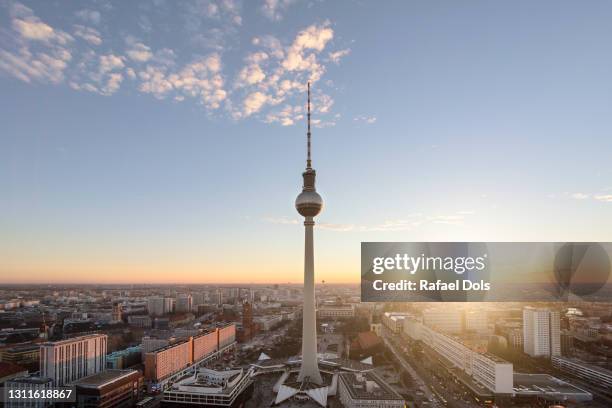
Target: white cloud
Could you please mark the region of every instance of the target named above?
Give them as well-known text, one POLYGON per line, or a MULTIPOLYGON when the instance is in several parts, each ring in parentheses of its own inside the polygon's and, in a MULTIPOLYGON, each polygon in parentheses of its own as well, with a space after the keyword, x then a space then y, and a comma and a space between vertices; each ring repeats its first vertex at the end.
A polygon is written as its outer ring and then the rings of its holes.
POLYGON ((112 73, 108 75, 106 83, 101 89, 101 93, 105 95, 110 95, 114 93, 118 90, 123 79, 122 74, 118 73, 112 73))
POLYGON ((0 49, 0 70, 20 80, 28 83, 33 81, 59 83, 64 80, 64 72, 72 58, 72 53, 67 46, 74 39, 64 31, 55 29, 38 18, 31 9, 20 3, 12 3, 9 12, 11 19, 11 25, 15 33, 13 49, 0 49))
POLYGON ((582 200, 590 198, 590 196, 589 194, 581 193, 574 193, 570 196, 575 199, 582 200))
POLYGON ((125 66, 123 57, 112 54, 102 55, 99 58, 99 71, 102 73, 106 73, 114 70, 123 68, 125 66))
MULTIPOLYGON (((317 223, 316 227, 321 229, 342 232, 391 232, 412 230, 426 225, 437 224, 445 224, 459 227, 464 226, 466 219, 465 211, 445 215, 438 215, 432 216, 419 213, 411 214, 402 219, 388 220, 378 224, 365 225, 353 224, 341 224, 317 223)), ((285 216, 280 217, 266 217, 262 219, 263 221, 276 224, 295 225, 300 223, 298 219, 285 216)), ((470 214, 475 213, 470 210, 470 214)))
POLYGON ((175 72, 169 72, 169 67, 149 65, 142 71, 138 75, 141 80, 140 91, 150 93, 161 100, 172 92, 179 92, 173 96, 179 101, 184 99, 176 96, 190 97, 198 99, 203 105, 210 109, 218 109, 223 101, 227 99, 227 93, 224 89, 224 82, 221 73, 221 60, 219 54, 213 54, 198 59, 175 72))
POLYGON ((281 110, 269 113, 265 118, 265 123, 279 123, 283 126, 289 126, 294 125, 296 121, 301 120, 304 118, 302 105, 294 106, 286 104, 281 110))
POLYGON ((328 56, 331 62, 335 64, 339 64, 340 60, 344 57, 350 54, 350 49, 343 49, 345 50, 341 50, 329 53, 328 56))
POLYGON ((596 195, 594 196, 595 200, 603 202, 612 202, 612 195, 596 195))
POLYGON ((101 15, 99 11, 87 9, 83 9, 76 12, 75 15, 83 21, 95 24, 99 24, 101 19, 101 15))
POLYGON ((373 124, 377 121, 377 117, 375 116, 370 116, 362 115, 360 116, 355 117, 352 119, 356 122, 359 122, 367 124, 373 124))
POLYGON ((296 0, 264 0, 261 9, 262 13, 267 17, 272 20, 277 21, 283 19, 283 14, 296 0))
POLYGON ((150 49, 151 48, 140 42, 132 42, 129 44, 129 48, 126 52, 127 56, 134 61, 139 62, 145 62, 149 60, 153 57, 153 54, 150 49))
POLYGON ((0 69, 27 83, 36 80, 43 82, 59 83, 63 81, 64 77, 64 70, 71 58, 70 52, 64 50, 51 53, 39 52, 34 54, 25 47, 14 53, 0 49, 0 69))
POLYGON ((102 41, 100 34, 98 31, 92 28, 77 24, 74 27, 74 35, 86 41, 92 45, 101 45, 102 41))
MULTIPOLYGON (((52 26, 35 15, 31 9, 19 3, 12 3, 10 7, 10 25, 3 38, 8 38, 0 49, 0 70, 25 82, 67 83, 71 89, 111 95, 127 84, 160 99, 167 98, 177 101, 194 99, 211 111, 222 107, 234 118, 256 117, 265 122, 289 126, 304 118, 306 82, 313 83, 313 127, 333 126, 335 122, 332 111, 333 99, 324 92, 326 85, 314 86, 326 71, 326 64, 339 61, 349 50, 330 52, 329 47, 334 37, 330 22, 310 25, 285 42, 270 35, 257 36, 251 40, 256 49, 244 57, 243 65, 228 73, 223 73, 220 54, 228 48, 228 35, 237 40, 238 25, 242 24, 241 3, 233 0, 199 0, 180 7, 190 17, 181 22, 198 29, 197 33, 189 32, 190 39, 199 41, 197 49, 201 52, 203 47, 220 50, 186 62, 170 48, 156 49, 149 44, 118 29, 103 39, 100 32, 101 12, 86 8, 64 17, 73 20, 67 22, 71 34, 52 26), (122 51, 110 47, 122 37, 126 45, 122 51), (231 83, 224 83, 229 76, 231 83)), ((271 18, 278 19, 292 1, 266 2, 271 18)), ((152 8, 139 8, 141 12, 152 8)), ((136 20, 134 27, 139 30, 136 20)))
POLYGON ((11 13, 12 18, 11 21, 13 29, 18 32, 21 37, 26 40, 47 42, 59 45, 65 45, 74 39, 71 36, 62 30, 57 30, 45 23, 33 14, 32 10, 25 6, 19 3, 12 4, 11 13))
POLYGON ((245 98, 243 102, 244 108, 244 115, 248 116, 261 110, 262 107, 267 103, 269 99, 268 95, 258 91, 250 94, 245 98))

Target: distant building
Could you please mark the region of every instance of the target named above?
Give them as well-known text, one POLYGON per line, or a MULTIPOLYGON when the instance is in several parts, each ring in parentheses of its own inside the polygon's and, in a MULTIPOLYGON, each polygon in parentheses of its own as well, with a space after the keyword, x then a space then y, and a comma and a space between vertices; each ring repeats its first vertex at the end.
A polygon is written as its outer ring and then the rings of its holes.
POLYGON ((75 387, 77 408, 93 408, 130 407, 135 405, 142 395, 143 387, 143 378, 141 373, 136 370, 117 370, 111 369, 81 379, 73 383, 75 387))
POLYGON ((148 328, 152 327, 152 320, 150 316, 146 315, 133 315, 128 317, 128 324, 131 326, 139 328, 148 328))
POLYGON ((268 315, 266 316, 262 316, 257 318, 256 320, 259 326, 262 331, 269 331, 273 329, 281 323, 282 323, 282 315, 268 315))
POLYGON ((338 396, 341 403, 346 407, 355 407, 364 408, 368 407, 385 408, 405 408, 405 402, 403 398, 376 375, 372 372, 364 373, 342 373, 338 375, 338 396))
POLYGON ((40 345, 36 344, 28 344, 30 345, 16 346, 2 350, 1 355, 1 361, 17 364, 26 367, 39 366, 40 352, 40 345))
POLYGON ((573 343, 574 338, 573 334, 569 331, 565 330, 562 330, 560 335, 561 345, 561 355, 566 356, 568 356, 572 354, 574 349, 574 341, 573 343))
POLYGON ((353 305, 321 305, 317 310, 317 314, 320 319, 344 319, 353 318, 355 315, 355 311, 353 305))
MULTIPOLYGON (((423 321, 426 326, 436 329, 438 331, 448 333, 459 333, 463 331, 464 312, 460 309, 447 307, 442 309, 437 308, 428 309, 423 311, 423 321)), ((476 317, 474 321, 476 324, 476 317)))
POLYGON ((487 312, 483 310, 471 310, 465 312, 464 316, 464 320, 465 324, 464 327, 465 331, 470 331, 482 334, 489 332, 488 323, 488 319, 487 312))
POLYGON ((192 296, 189 294, 181 294, 177 297, 176 301, 176 305, 175 309, 177 313, 187 313, 192 311, 192 301, 193 303, 192 296))
POLYGON ((55 386, 62 386, 84 377, 98 373, 106 368, 107 336, 103 334, 93 334, 59 341, 42 343, 40 353, 40 374, 44 377, 50 378, 55 386))
POLYGON ((532 357, 549 357, 561 355, 560 326, 560 317, 558 312, 543 308, 525 307, 523 310, 523 332, 524 352, 532 357))
POLYGON ((154 316, 163 316, 165 313, 164 302, 164 298, 162 297, 151 297, 147 299, 147 307, 149 315, 154 316))
POLYGON ((408 313, 392 312, 385 312, 382 317, 382 324, 390 331, 397 334, 401 333, 403 330, 403 326, 404 322, 407 317, 411 317, 412 315, 408 313))
POLYGON ((106 369, 125 369, 141 363, 142 361, 142 346, 135 346, 120 350, 119 350, 107 355, 106 360, 106 369))
POLYGON ((121 322, 122 320, 122 304, 119 302, 115 302, 114 304, 113 302, 112 317, 112 321, 115 322, 121 322))

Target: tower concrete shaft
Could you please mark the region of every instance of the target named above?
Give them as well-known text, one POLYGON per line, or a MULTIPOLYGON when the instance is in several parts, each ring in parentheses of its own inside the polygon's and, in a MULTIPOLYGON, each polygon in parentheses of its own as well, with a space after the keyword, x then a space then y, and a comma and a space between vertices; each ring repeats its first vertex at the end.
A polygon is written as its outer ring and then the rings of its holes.
POLYGON ((302 362, 298 378, 299 382, 307 380, 320 385, 322 381, 318 366, 317 353, 317 334, 315 300, 314 269, 314 256, 313 239, 314 217, 320 213, 323 207, 323 200, 317 192, 315 187, 316 171, 312 168, 311 151, 311 132, 310 121, 311 117, 310 106, 310 83, 308 83, 307 146, 307 155, 306 168, 302 175, 303 179, 302 191, 296 199, 295 205, 297 210, 305 219, 304 223, 305 229, 305 245, 303 305, 302 362))
POLYGON ((317 332, 316 321, 315 298, 314 271, 314 252, 313 241, 314 217, 305 217, 305 260, 304 264, 303 317, 302 350, 302 362, 298 378, 299 382, 307 379, 311 382, 318 384, 322 384, 322 380, 318 365, 317 354, 317 332))

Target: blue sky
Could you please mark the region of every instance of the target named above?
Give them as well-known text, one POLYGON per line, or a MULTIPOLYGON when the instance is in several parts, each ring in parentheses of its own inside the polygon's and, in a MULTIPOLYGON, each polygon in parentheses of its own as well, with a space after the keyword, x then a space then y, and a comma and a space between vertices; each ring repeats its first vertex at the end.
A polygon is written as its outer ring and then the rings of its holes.
POLYGON ((477 241, 610 241, 612 228, 612 101, 611 4, 607 2, 397 2, 297 1, 90 2, 0 2, 0 277, 2 281, 298 282, 302 279, 302 231, 292 202, 300 189, 305 152, 305 83, 313 81, 314 165, 318 172, 318 187, 326 202, 317 233, 317 280, 342 282, 359 280, 359 242, 368 241, 472 240, 477 241))

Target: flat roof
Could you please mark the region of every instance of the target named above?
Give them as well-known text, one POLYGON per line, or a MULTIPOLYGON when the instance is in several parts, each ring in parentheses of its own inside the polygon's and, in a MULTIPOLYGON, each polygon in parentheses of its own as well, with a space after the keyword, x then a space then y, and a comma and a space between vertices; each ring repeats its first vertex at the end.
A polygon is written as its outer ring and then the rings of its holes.
POLYGON ((109 369, 99 373, 83 378, 72 383, 80 387, 91 388, 101 388, 110 384, 114 382, 128 377, 139 371, 135 370, 129 370, 109 369))
POLYGON ((514 387, 514 393, 525 395, 542 394, 553 394, 557 393, 561 394, 570 395, 582 394, 586 397, 592 396, 589 392, 575 386, 562 380, 547 374, 536 374, 514 373, 513 377, 514 387))
POLYGON ((339 375, 340 379, 346 386, 352 398, 356 399, 371 400, 404 400, 400 395, 377 376, 370 372, 367 373, 340 373, 339 375), (377 385, 375 388, 368 390, 366 386, 367 382, 373 382, 377 385))
POLYGON ((99 333, 97 334, 91 334, 80 336, 70 338, 61 340, 42 343, 41 346, 55 346, 73 342, 76 341, 81 341, 94 338, 103 337, 108 337, 106 336, 108 335, 99 333))

